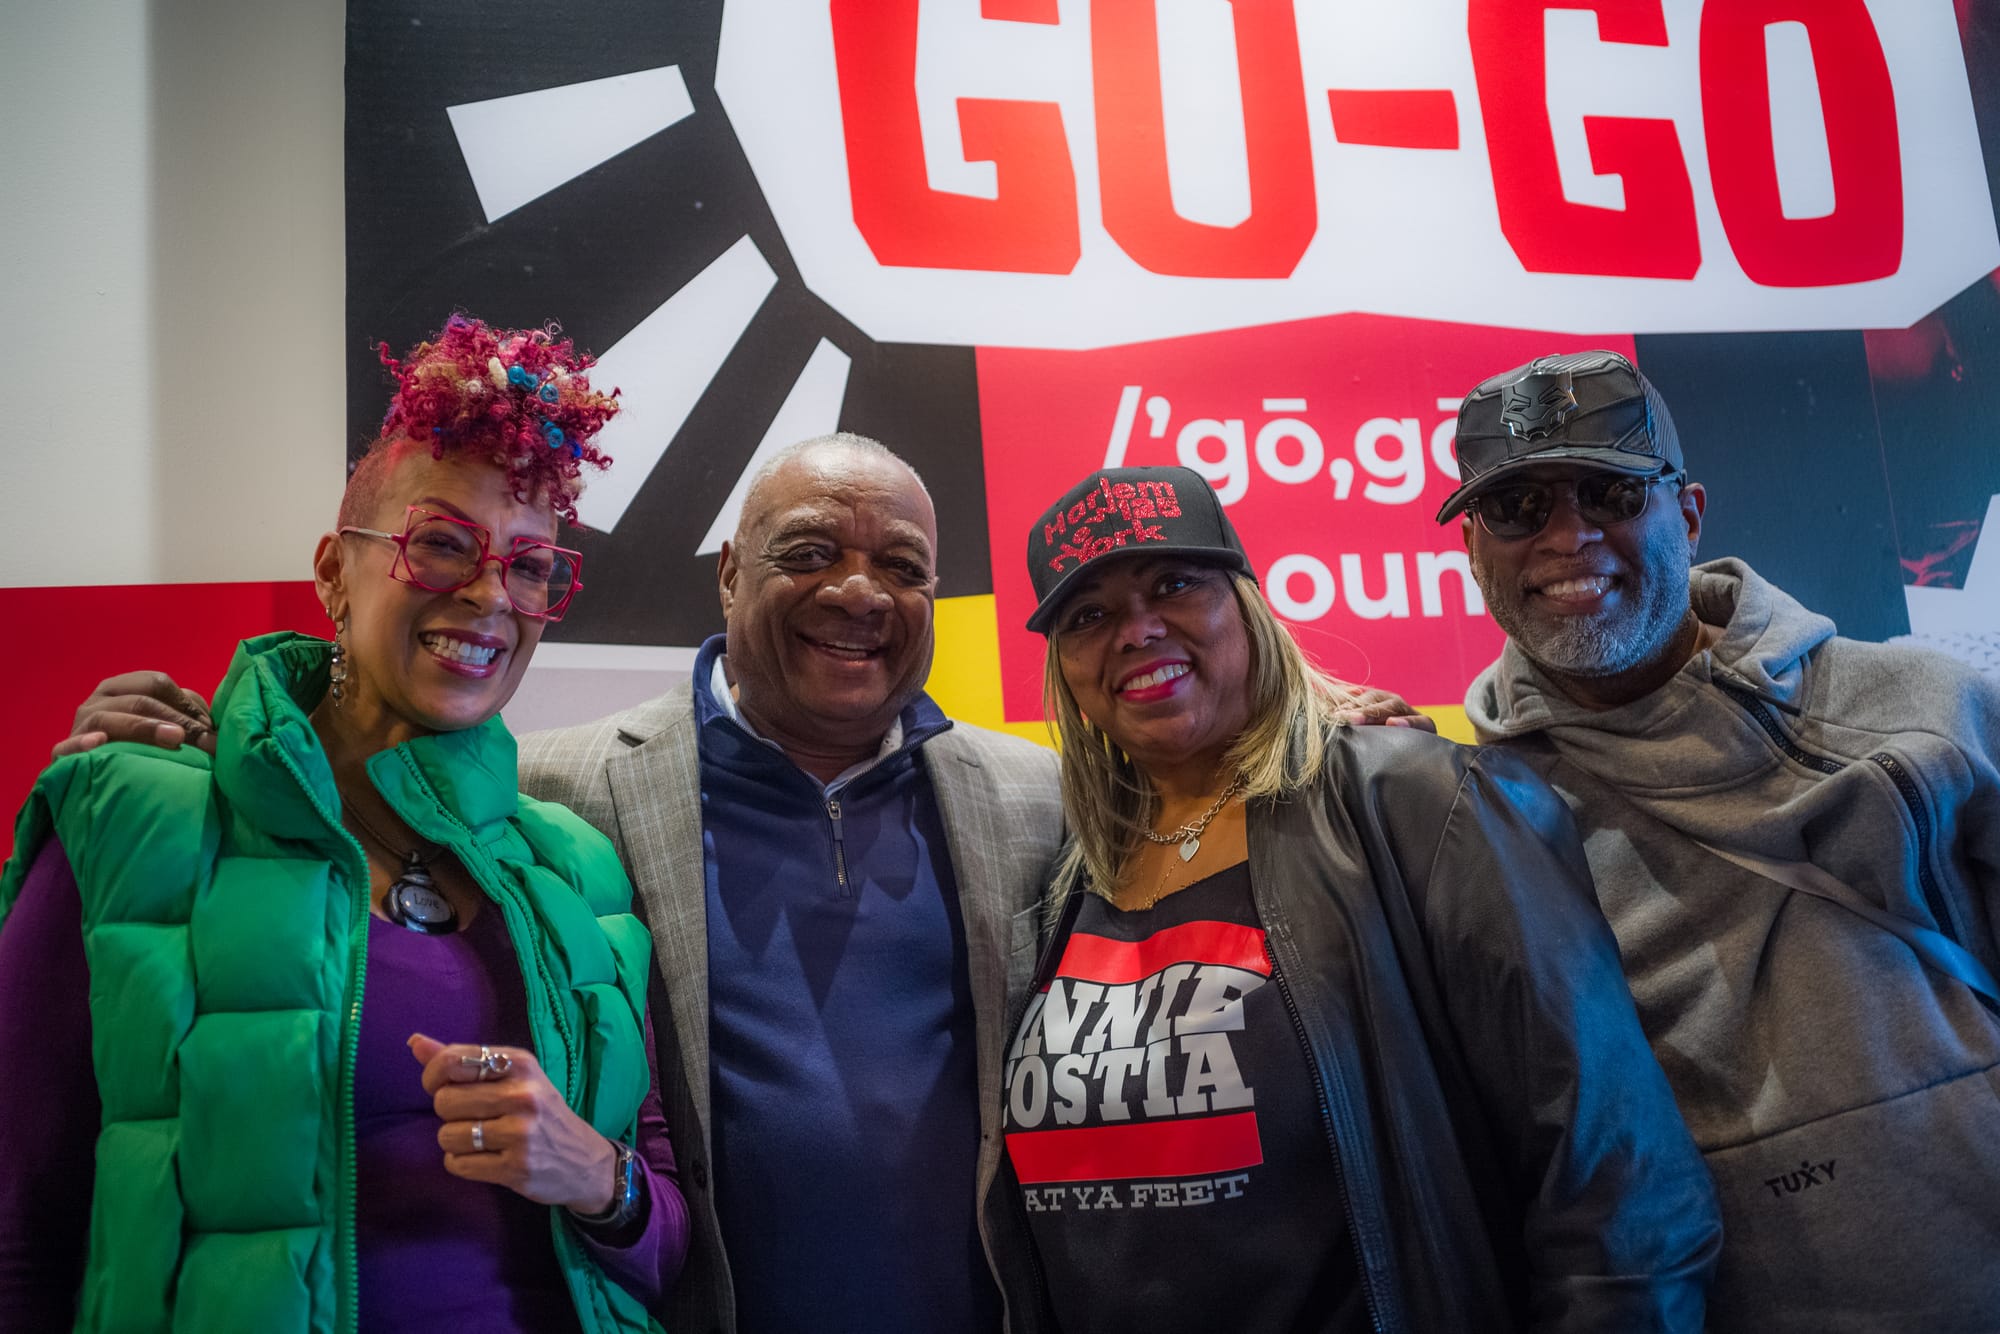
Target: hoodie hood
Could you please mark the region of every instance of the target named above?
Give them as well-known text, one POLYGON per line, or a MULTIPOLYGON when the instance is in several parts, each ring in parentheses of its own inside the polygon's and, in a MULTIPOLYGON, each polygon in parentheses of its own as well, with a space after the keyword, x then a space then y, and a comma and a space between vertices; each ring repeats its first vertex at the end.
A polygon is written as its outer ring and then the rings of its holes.
POLYGON ((1690 572, 1690 602, 1701 621, 1725 629, 1721 641, 1693 657, 1675 677, 1647 696, 1612 710, 1594 711, 1574 703, 1509 639, 1499 659, 1476 677, 1466 696, 1466 711, 1481 743, 1508 740, 1543 731, 1559 735, 1565 749, 1591 750, 1593 736, 1609 741, 1640 735, 1658 737, 1672 732, 1682 711, 1696 703, 1707 685, 1723 685, 1746 689, 1790 711, 1803 706, 1806 656, 1836 634, 1832 620, 1809 610, 1739 560, 1726 558, 1697 565, 1690 572))

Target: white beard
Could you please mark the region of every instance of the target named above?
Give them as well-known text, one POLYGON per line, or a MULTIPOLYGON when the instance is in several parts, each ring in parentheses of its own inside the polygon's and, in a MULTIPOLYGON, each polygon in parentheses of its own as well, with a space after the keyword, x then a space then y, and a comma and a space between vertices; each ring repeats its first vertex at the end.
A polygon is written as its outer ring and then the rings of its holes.
POLYGON ((1517 647, 1543 671, 1560 676, 1595 678, 1620 675, 1669 651, 1690 610, 1688 577, 1693 557, 1683 530, 1663 523, 1639 551, 1639 579, 1625 581, 1620 606, 1591 616, 1531 616, 1526 610, 1527 596, 1518 586, 1499 588, 1475 562, 1474 571, 1493 617, 1517 647))

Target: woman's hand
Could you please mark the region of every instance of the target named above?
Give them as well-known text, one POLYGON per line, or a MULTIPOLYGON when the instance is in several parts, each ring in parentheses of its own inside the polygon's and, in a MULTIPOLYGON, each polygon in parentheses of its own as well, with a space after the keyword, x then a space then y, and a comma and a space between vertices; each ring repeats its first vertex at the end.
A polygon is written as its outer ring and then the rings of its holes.
POLYGON ((614 1193, 616 1153, 611 1143, 573 1112, 529 1051, 509 1046, 488 1049, 512 1062, 497 1078, 479 1065, 480 1046, 444 1043, 417 1033, 408 1040, 413 1055, 423 1066, 422 1082, 442 1123, 437 1136, 447 1171, 461 1178, 504 1186, 538 1203, 567 1207, 581 1214, 599 1214, 609 1208, 614 1193))
POLYGON ((72 733, 52 749, 52 759, 90 750, 107 741, 130 741, 172 749, 189 743, 213 755, 216 749, 215 732, 205 701, 192 691, 185 690, 163 672, 143 671, 118 675, 102 681, 80 705, 75 716, 72 733))
POLYGON ((1378 724, 1387 726, 1408 727, 1436 733, 1436 722, 1410 705, 1398 694, 1377 688, 1348 687, 1354 697, 1354 706, 1341 714, 1341 721, 1354 725, 1378 724))

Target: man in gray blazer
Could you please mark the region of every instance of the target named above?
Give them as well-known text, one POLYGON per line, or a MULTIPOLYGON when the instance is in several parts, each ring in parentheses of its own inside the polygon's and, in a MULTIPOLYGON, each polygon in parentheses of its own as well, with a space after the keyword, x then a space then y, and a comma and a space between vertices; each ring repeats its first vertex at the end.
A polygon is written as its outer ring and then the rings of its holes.
POLYGON ((521 739, 522 790, 569 806, 616 841, 653 934, 664 1006, 655 1008, 659 1079, 694 1227, 689 1259, 664 1316, 677 1331, 999 1329, 1002 1307, 980 1240, 975 1203, 996 1177, 1002 1148, 996 1121, 1009 992, 1024 989, 1033 964, 1035 904, 1061 831, 1054 754, 1039 745, 946 720, 922 690, 932 659, 936 524, 929 496, 908 466, 874 441, 842 435, 794 446, 757 477, 719 569, 727 633, 704 644, 691 683, 602 721, 521 739))

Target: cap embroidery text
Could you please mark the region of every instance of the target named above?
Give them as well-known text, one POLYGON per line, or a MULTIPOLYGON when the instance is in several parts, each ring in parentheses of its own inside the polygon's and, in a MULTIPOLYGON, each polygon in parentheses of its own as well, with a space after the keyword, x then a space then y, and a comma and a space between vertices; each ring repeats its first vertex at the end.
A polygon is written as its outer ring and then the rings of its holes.
POLYGON ((1115 483, 1100 476, 1097 487, 1043 526, 1045 547, 1058 548, 1048 566, 1059 573, 1072 558, 1080 565, 1129 543, 1167 540, 1160 527, 1142 522, 1151 518, 1181 518, 1182 512, 1172 482, 1115 483), (1097 526, 1114 517, 1130 526, 1110 533, 1098 533, 1097 526))

